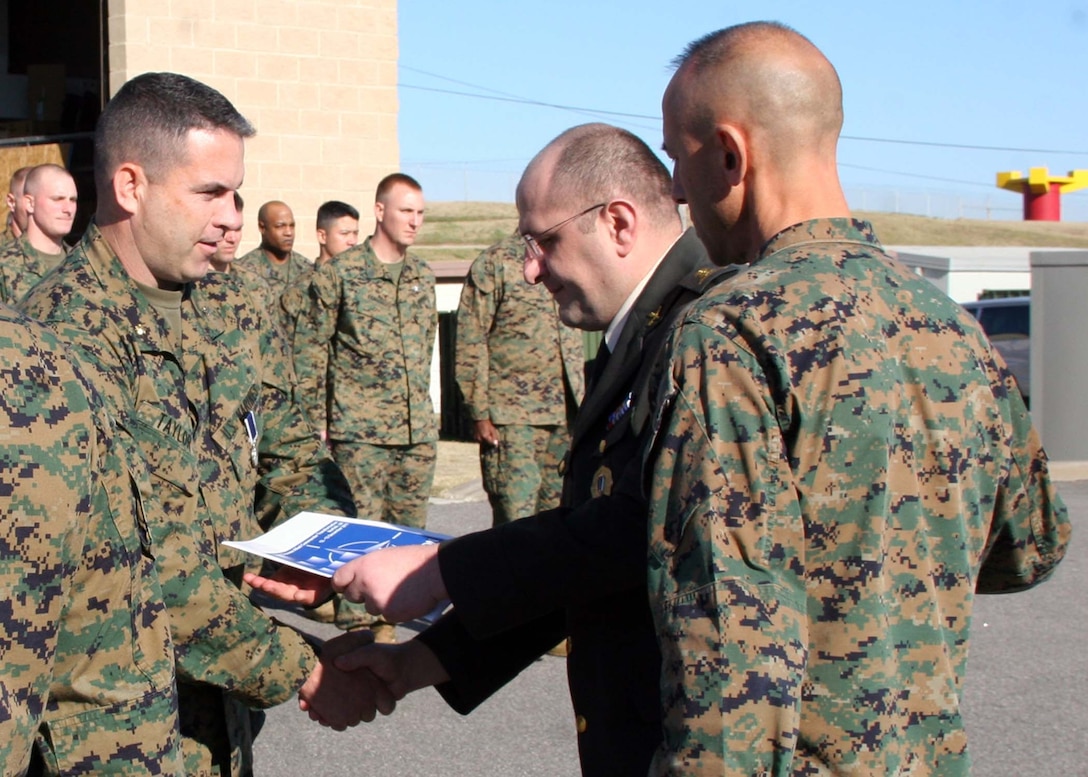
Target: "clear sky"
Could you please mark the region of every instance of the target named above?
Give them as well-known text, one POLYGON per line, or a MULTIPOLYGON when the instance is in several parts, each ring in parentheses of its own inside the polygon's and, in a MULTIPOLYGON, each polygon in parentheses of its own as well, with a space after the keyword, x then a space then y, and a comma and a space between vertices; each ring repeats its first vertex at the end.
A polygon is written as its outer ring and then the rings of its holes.
MULTIPOLYGON (((1021 195, 996 189, 996 172, 1045 166, 1053 176, 1088 167, 1088 0, 870 0, 866 2, 779 0, 678 3, 601 0, 553 0, 533 3, 497 0, 399 0, 399 128, 402 168, 419 177, 430 200, 513 200, 513 188, 528 159, 563 129, 588 121, 606 121, 628 128, 657 149, 661 144, 660 97, 672 73, 669 63, 693 38, 732 24, 761 19, 783 21, 811 39, 835 64, 844 86, 845 126, 839 148, 840 174, 853 208, 922 212, 937 216, 1020 218, 1021 195)), ((1088 222, 1088 191, 1063 197, 1063 218, 1088 222)))

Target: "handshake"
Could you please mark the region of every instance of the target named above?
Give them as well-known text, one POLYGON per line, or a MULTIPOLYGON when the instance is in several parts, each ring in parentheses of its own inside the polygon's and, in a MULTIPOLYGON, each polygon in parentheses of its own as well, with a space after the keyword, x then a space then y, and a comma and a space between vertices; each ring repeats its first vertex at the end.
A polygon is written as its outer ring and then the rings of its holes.
MULTIPOLYGON (((421 642, 414 640, 398 644, 375 644, 369 631, 349 633, 326 643, 318 665, 299 691, 300 706, 313 720, 339 731, 363 722, 371 722, 377 714, 390 715, 397 702, 413 691, 449 680, 448 675, 433 653, 421 642)), ((246 573, 245 580, 255 589, 285 601, 313 608, 336 591, 351 601, 364 604, 367 611, 391 622, 403 622, 426 615, 448 598, 437 562, 438 545, 414 545, 384 549, 359 557, 338 568, 331 579, 286 566, 268 578, 246 573)))

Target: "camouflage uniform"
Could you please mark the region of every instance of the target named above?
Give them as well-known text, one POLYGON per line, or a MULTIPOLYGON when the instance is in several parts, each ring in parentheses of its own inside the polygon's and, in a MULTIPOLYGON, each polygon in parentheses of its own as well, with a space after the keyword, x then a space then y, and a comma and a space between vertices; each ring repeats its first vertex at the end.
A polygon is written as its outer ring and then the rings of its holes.
POLYGON ((0 775, 22 774, 29 764, 31 746, 37 734, 39 765, 45 774, 183 775, 169 625, 147 537, 141 502, 148 479, 133 451, 115 436, 92 388, 53 333, 6 309, 0 308, 0 354, 3 403, 0 447, 0 576, 5 594, 0 613, 0 759, 0 775))
POLYGON ((581 333, 560 323, 556 303, 544 285, 526 283, 522 270, 524 242, 518 233, 485 250, 473 263, 462 290, 457 317, 456 376, 471 421, 490 420, 500 436, 500 446, 480 445, 480 460, 484 487, 493 511, 494 526, 558 506, 563 482, 557 468, 570 443, 569 423, 584 392, 584 359, 581 333))
POLYGON ((259 246, 232 262, 231 272, 254 277, 264 282, 255 287, 265 289, 269 295, 264 301, 267 309, 278 308, 278 298, 289 287, 299 279, 307 277, 313 272, 313 266, 302 254, 292 251, 284 264, 273 264, 264 249, 259 246))
POLYGON ((327 429, 334 456, 347 476, 363 517, 420 527, 425 524, 427 499, 433 478, 438 428, 429 392, 431 358, 437 322, 434 273, 419 259, 408 253, 398 282, 371 250, 369 237, 363 244, 347 250, 314 271, 308 308, 296 326, 294 350, 299 396, 315 426, 327 429), (323 356, 327 354, 327 392, 317 391, 323 356))
POLYGON ((854 774, 967 775, 970 768, 960 706, 974 593, 1021 590, 1045 579, 1063 556, 1069 537, 1068 517, 1047 473, 1047 461, 1013 380, 975 322, 956 304, 887 256, 865 222, 831 218, 797 224, 774 236, 751 267, 695 303, 672 335, 670 363, 656 405, 649 543, 649 592, 661 649, 665 737, 650 774, 854 774))
POLYGON ((49 271, 58 265, 64 258, 64 253, 53 255, 42 252, 32 246, 26 234, 0 246, 0 302, 12 305, 16 304, 23 295, 49 271))
POLYGON ((296 632, 279 625, 255 608, 236 586, 244 559, 218 544, 224 538, 247 538, 260 532, 253 515, 254 494, 268 519, 303 508, 337 512, 352 509, 314 434, 289 396, 289 364, 273 368, 279 333, 260 319, 261 311, 228 276, 217 272, 186 288, 181 303, 182 332, 175 331, 130 278, 98 230, 92 225, 68 260, 22 302, 27 311, 53 325, 85 353, 120 427, 136 441, 151 470, 154 517, 149 526, 170 619, 179 679, 180 713, 187 772, 240 774, 248 768, 249 710, 242 706, 268 707, 291 698, 317 664, 314 652, 296 632), (259 471, 244 421, 250 411, 258 431, 259 471))

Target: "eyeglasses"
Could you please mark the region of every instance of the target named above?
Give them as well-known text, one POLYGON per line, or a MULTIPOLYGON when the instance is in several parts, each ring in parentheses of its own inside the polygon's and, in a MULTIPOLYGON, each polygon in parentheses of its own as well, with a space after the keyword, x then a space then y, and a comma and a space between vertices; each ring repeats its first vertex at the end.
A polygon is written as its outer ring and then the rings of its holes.
POLYGON ((530 233, 522 233, 522 237, 527 247, 527 254, 535 259, 539 259, 543 257, 543 250, 540 244, 540 240, 551 234, 558 232, 561 228, 575 220, 595 210, 606 206, 609 202, 603 202, 587 208, 534 235, 530 233))

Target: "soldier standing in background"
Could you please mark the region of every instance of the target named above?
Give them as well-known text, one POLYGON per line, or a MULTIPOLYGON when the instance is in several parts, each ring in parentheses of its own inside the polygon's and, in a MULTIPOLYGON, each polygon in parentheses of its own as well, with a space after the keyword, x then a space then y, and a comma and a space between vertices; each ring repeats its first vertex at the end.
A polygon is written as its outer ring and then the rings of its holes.
MULTIPOLYGON (((294 346, 299 395, 317 429, 326 429, 333 456, 349 480, 361 517, 417 527, 426 526, 426 506, 433 481, 439 431, 430 395, 430 371, 437 320, 434 274, 422 260, 408 252, 423 222, 424 199, 420 184, 407 175, 396 173, 385 177, 377 186, 375 208, 376 227, 373 235, 314 270, 308 309, 297 320, 294 346), (319 379, 327 372, 327 386, 322 390, 319 379)), ((335 623, 343 629, 375 622, 359 607, 340 608, 335 623)), ((377 638, 392 639, 393 630, 390 624, 378 623, 377 638)))
POLYGON ((15 170, 10 179, 8 192, 5 196, 5 200, 8 210, 4 229, 0 237, 0 241, 6 243, 21 236, 26 228, 27 215, 22 197, 24 184, 27 175, 34 166, 24 166, 15 170))
POLYGON ((478 445, 483 483, 492 509, 493 526, 557 507, 563 483, 558 467, 570 443, 569 427, 584 392, 583 334, 561 323, 554 298, 542 284, 529 284, 523 276, 524 241, 517 232, 481 253, 471 266, 461 293, 456 330, 456 377, 478 445))
MULTIPOLYGON (((329 262, 332 258, 357 244, 359 231, 359 213, 352 205, 338 201, 327 201, 318 208, 316 220, 316 235, 319 246, 319 254, 312 266, 317 267, 329 262)), ((293 344, 295 329, 299 316, 307 306, 313 268, 291 281, 280 296, 280 310, 282 326, 289 343, 293 344)), ((314 370, 320 379, 317 391, 323 394, 325 385, 324 368, 315 362, 314 370)), ((320 431, 324 440, 326 431, 323 427, 320 431)), ((319 359, 327 349, 314 357, 319 359)))
POLYGON ((144 520, 146 470, 125 440, 116 437, 97 397, 73 354, 49 330, 0 305, 0 505, 0 586, 4 592, 0 623, 0 774, 97 774, 175 777, 185 775, 180 752, 172 646, 167 615, 144 520))
POLYGON ((140 491, 148 494, 148 524, 175 645, 182 744, 188 773, 241 776, 252 771, 251 709, 280 704, 329 674, 361 694, 372 693, 367 678, 344 675, 319 659, 300 634, 272 620, 249 602, 238 586, 247 559, 219 542, 258 535, 254 501, 268 522, 303 509, 352 513, 347 487, 292 399, 289 376, 274 366, 278 348, 289 370, 288 357, 277 328, 261 317, 264 310, 229 273, 207 273, 216 245, 238 217, 233 197, 244 173, 244 140, 255 131, 222 94, 183 75, 149 72, 127 82, 109 102, 98 123, 95 139, 96 219, 66 262, 21 303, 30 314, 55 327, 84 357, 107 406, 141 452, 150 476, 140 491))
POLYGON ((297 279, 308 275, 312 268, 311 263, 301 254, 293 251, 296 223, 291 207, 280 201, 268 201, 258 209, 258 228, 261 238, 261 245, 234 261, 234 270, 240 274, 254 276, 264 282, 253 287, 266 289, 266 309, 278 308, 280 295, 297 279))
POLYGON ((45 164, 33 168, 25 178, 23 199, 27 217, 26 227, 22 236, 0 248, 0 301, 10 304, 15 303, 50 270, 58 265, 67 253, 63 238, 71 232, 77 208, 78 199, 75 181, 69 172, 59 165, 45 164))

